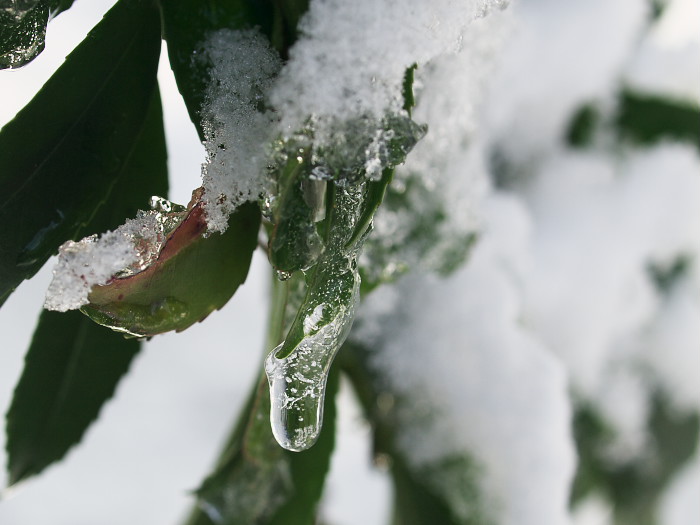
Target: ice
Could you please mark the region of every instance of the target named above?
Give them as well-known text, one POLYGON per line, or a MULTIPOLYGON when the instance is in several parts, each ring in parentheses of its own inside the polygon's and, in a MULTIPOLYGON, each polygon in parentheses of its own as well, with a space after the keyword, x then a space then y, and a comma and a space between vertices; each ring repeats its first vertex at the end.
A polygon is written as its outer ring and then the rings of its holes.
POLYGON ((139 211, 135 219, 130 219, 113 231, 87 237, 79 241, 68 241, 59 248, 58 260, 53 271, 53 278, 47 291, 44 305, 46 309, 64 312, 70 310, 77 309, 89 303, 88 296, 93 286, 105 284, 113 278, 123 278, 137 273, 145 269, 156 260, 169 233, 178 225, 185 208, 158 197, 152 197, 151 204, 154 209, 147 211, 139 211))
POLYGON ((3 27, 3 38, 8 40, 3 42, 3 48, 11 42, 17 46, 8 50, 0 56, 0 68, 19 68, 35 58, 44 48, 45 43, 46 27, 49 17, 49 8, 35 0, 11 0, 9 4, 2 3, 3 25, 8 28, 3 27), (9 38, 14 33, 20 33, 23 38, 9 38))
MULTIPOLYGON (((356 291, 353 301, 332 321, 316 331, 309 329, 309 333, 289 356, 280 359, 276 356, 282 348, 282 344, 271 351, 265 362, 265 371, 269 380, 271 402, 270 421, 273 434, 278 443, 287 450, 298 452, 309 448, 317 441, 322 426, 326 384, 331 365, 334 358, 348 334, 354 318, 356 302, 359 296, 356 291)), ((310 323, 319 322, 312 319, 310 323)), ((323 305, 316 307, 322 309, 323 305)))
POLYGON ((353 323, 359 296, 360 278, 356 262, 365 238, 355 235, 362 209, 365 183, 347 188, 335 188, 333 212, 329 219, 326 251, 307 277, 307 287, 283 342, 269 353, 265 362, 265 369, 269 382, 271 403, 270 420, 274 436, 281 446, 292 451, 306 450, 314 444, 321 430, 326 383, 332 362, 347 336, 353 323))
POLYGON ((203 44, 201 58, 209 67, 210 81, 202 111, 205 128, 207 159, 202 168, 205 206, 208 226, 211 231, 223 232, 227 228, 229 214, 243 202, 257 199, 270 190, 267 169, 269 152, 267 148, 273 137, 274 112, 266 111, 266 94, 280 67, 280 59, 263 35, 256 30, 244 30, 238 31, 223 29, 210 34, 203 44))

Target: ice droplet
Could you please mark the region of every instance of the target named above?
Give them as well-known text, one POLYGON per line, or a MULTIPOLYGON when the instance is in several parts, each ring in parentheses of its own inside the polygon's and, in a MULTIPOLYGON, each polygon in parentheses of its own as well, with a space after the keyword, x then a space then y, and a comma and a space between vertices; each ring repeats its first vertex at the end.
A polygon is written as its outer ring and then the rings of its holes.
POLYGON ((357 301, 359 297, 359 276, 356 276, 356 284, 352 299, 346 307, 340 309, 337 316, 329 323, 303 338, 291 354, 281 359, 276 356, 284 344, 281 344, 270 352, 265 362, 265 369, 269 383, 271 400, 270 421, 273 434, 278 443, 285 449, 296 452, 303 451, 314 445, 321 431, 326 385, 332 361, 345 340, 352 325, 357 301))

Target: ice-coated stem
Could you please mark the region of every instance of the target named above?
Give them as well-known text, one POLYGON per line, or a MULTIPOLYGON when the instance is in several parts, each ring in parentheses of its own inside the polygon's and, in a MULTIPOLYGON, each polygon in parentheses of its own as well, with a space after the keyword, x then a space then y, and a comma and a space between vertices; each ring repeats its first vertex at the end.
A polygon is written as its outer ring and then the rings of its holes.
POLYGON ((333 320, 316 332, 305 337, 292 353, 280 359, 277 355, 283 346, 283 342, 270 352, 265 361, 265 371, 269 382, 271 406, 270 421, 273 434, 279 445, 288 450, 298 452, 310 448, 317 440, 321 430, 326 385, 332 362, 349 333, 354 316, 355 307, 359 293, 359 276, 353 275, 355 283, 351 302, 341 309, 333 320))

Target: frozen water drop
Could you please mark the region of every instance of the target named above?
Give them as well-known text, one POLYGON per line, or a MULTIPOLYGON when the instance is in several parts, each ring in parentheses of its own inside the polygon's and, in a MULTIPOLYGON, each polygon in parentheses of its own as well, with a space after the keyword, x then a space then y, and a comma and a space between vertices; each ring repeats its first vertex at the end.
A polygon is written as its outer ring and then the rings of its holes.
POLYGON ((280 360, 275 355, 279 348, 275 348, 266 359, 265 368, 270 385, 271 405, 270 421, 274 437, 283 448, 292 451, 302 451, 308 449, 316 442, 321 429, 323 413, 323 402, 330 361, 325 369, 313 369, 305 363, 306 354, 315 350, 308 346, 280 360))
POLYGON ((281 281, 286 281, 290 279, 292 275, 292 272, 282 271, 283 270, 278 270, 274 273, 276 273, 276 277, 281 281))
MULTIPOLYGON (((311 447, 317 440, 321 430, 327 378, 334 358, 350 331, 359 294, 359 277, 356 276, 355 285, 349 303, 338 309, 337 314, 331 321, 310 334, 306 335, 291 353, 285 357, 279 359, 278 354, 283 346, 284 342, 270 352, 265 362, 265 369, 269 383, 271 400, 270 421, 274 437, 283 448, 292 451, 302 451, 311 447)), ((324 308, 314 311, 319 317, 324 308)))

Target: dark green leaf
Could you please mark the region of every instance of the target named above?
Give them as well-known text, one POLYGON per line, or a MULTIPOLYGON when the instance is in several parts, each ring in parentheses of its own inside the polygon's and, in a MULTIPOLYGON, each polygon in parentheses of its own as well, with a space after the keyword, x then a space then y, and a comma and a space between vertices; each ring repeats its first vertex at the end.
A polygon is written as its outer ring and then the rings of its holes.
POLYGON ((572 147, 585 147, 591 144, 596 126, 600 118, 600 116, 595 106, 589 104, 581 107, 574 115, 570 124, 566 135, 567 141, 572 147))
POLYGON ((304 452, 289 452, 279 447, 271 433, 269 419, 270 402, 268 385, 264 375, 258 382, 214 473, 205 481, 197 492, 200 508, 191 515, 187 525, 310 525, 313 521, 334 446, 335 398, 338 386, 338 373, 332 373, 329 378, 326 391, 324 431, 314 447, 304 452))
POLYGON ((627 90, 621 94, 619 111, 617 117, 617 126, 622 136, 643 144, 647 144, 666 139, 672 139, 688 141, 700 148, 700 108, 656 96, 641 95, 627 90))
POLYGON ((180 331, 203 319, 213 311, 222 307, 246 279, 253 251, 257 245, 260 214, 256 205, 249 203, 243 205, 230 217, 228 229, 223 234, 215 233, 205 236, 207 226, 202 205, 196 203, 187 216, 168 238, 156 261, 144 271, 129 277, 115 279, 103 286, 94 286, 89 296, 90 304, 81 309, 95 321, 116 330, 138 336, 149 336, 173 330, 180 331))
POLYGON ((81 233, 83 235, 99 234, 114 229, 125 222, 125 219, 135 217, 137 212, 148 208, 151 196, 167 196, 169 187, 168 180, 167 153, 162 107, 158 87, 153 91, 143 127, 134 144, 132 152, 128 159, 123 165, 112 190, 104 204, 97 209, 94 215, 81 233))
MULTIPOLYGON (((43 312, 38 323, 26 360, 26 364, 8 415, 8 446, 10 482, 14 483, 39 472, 52 462, 60 460, 69 448, 79 442, 85 430, 97 416, 101 406, 109 398, 140 346, 137 341, 129 341, 98 326, 77 312, 62 314, 43 312), (51 405, 51 399, 62 400, 51 405)), ((167 194, 168 187, 165 143, 160 96, 155 89, 145 123, 135 148, 105 206, 101 208, 87 227, 88 233, 104 231, 115 227, 127 217, 134 215, 153 194, 167 194)))
POLYGON ((33 275, 65 239, 78 237, 101 203, 105 200, 132 153, 143 124, 154 89, 160 45, 160 24, 158 10, 147 1, 121 0, 103 19, 22 111, 0 131, 0 225, 0 304, 21 281, 33 275))
POLYGON ((61 459, 72 446, 79 442, 87 427, 97 416, 104 402, 112 396, 119 380, 126 372, 139 347, 139 341, 128 340, 95 324, 78 312, 59 313, 43 311, 26 358, 25 369, 17 386, 7 417, 7 443, 9 483, 13 484, 41 471, 50 464, 61 459))

